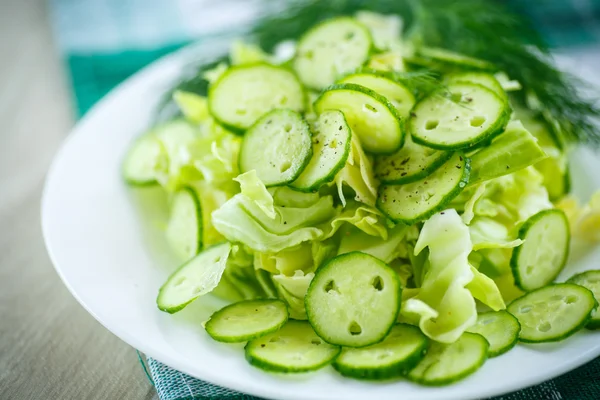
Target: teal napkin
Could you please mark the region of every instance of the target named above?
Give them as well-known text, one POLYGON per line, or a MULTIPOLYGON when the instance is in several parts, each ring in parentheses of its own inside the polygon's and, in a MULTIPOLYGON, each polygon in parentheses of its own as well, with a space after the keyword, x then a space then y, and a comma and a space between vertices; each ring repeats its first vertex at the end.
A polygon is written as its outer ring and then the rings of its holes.
MULTIPOLYGON (((56 37, 71 78, 74 105, 80 117, 102 97, 118 84, 151 62, 193 41, 202 40, 204 33, 214 28, 215 15, 225 2, 238 14, 240 23, 251 17, 254 0, 188 1, 138 0, 50 0, 51 15, 56 37)), ((552 47, 563 49, 574 46, 600 46, 600 0, 511 0, 512 5, 530 16, 552 47)), ((600 400, 600 358, 567 374, 537 386, 494 399, 496 400, 600 400)), ((255 400, 256 398, 216 386, 191 377, 148 357, 147 366, 150 377, 161 400, 255 400)))

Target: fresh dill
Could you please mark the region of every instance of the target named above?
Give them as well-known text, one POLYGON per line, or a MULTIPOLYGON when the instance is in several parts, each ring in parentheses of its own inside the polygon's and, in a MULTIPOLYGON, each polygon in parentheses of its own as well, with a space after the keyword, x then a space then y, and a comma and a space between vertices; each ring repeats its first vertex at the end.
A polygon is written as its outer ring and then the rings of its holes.
MULTIPOLYGON (((276 44, 286 39, 296 39, 317 22, 339 15, 351 15, 360 10, 368 10, 385 14, 399 14, 404 20, 404 35, 417 45, 443 48, 492 62, 501 70, 524 85, 518 100, 530 107, 535 104, 539 106, 539 112, 564 139, 585 144, 600 145, 600 135, 597 122, 600 118, 600 108, 597 102, 583 97, 578 89, 581 83, 571 75, 560 70, 555 64, 544 41, 525 18, 512 11, 503 3, 492 0, 343 0, 289 0, 284 8, 263 15, 251 29, 248 35, 268 51, 272 51, 276 44)), ((441 84, 430 71, 418 75, 398 75, 398 79, 421 86, 420 90, 427 91, 441 84)), ((206 94, 206 83, 199 75, 184 81, 177 88, 184 88, 202 94, 206 94)), ((268 11, 269 0, 263 0, 268 11)))

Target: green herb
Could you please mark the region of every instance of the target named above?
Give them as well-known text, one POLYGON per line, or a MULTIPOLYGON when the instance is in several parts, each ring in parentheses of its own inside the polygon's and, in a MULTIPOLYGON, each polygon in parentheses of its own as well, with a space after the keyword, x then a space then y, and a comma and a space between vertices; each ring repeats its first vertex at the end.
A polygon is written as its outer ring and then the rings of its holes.
MULTIPOLYGON (((352 15, 358 10, 367 10, 388 14, 398 14, 403 18, 406 35, 417 45, 445 48, 492 62, 514 79, 520 81, 524 88, 518 100, 531 106, 531 98, 541 107, 539 111, 560 136, 569 141, 600 145, 600 136, 595 120, 600 118, 600 108, 596 101, 583 98, 577 88, 582 84, 576 78, 558 69, 550 56, 548 47, 526 19, 507 8, 504 4, 491 0, 312 0, 294 0, 286 2, 283 10, 269 7, 270 0, 263 0, 270 13, 261 17, 251 30, 250 34, 266 51, 272 51, 276 44, 287 39, 297 39, 308 29, 319 21, 339 15, 352 15)), ((206 85, 193 79, 182 83, 191 87, 193 91, 202 94, 206 93, 206 85)), ((425 85, 424 91, 433 89, 437 80, 421 76, 412 80, 425 85)))

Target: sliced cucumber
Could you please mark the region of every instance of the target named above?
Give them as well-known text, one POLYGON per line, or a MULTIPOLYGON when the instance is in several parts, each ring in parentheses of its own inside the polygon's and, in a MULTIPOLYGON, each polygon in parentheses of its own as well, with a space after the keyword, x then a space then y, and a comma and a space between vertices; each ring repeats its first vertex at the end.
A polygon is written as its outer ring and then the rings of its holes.
POLYGON ((396 109, 399 115, 406 118, 415 103, 415 98, 410 90, 400 83, 394 80, 390 74, 384 72, 371 69, 364 69, 359 72, 347 75, 338 81, 338 83, 348 83, 360 85, 372 90, 385 97, 396 109))
POLYGON ((279 300, 272 300, 250 300, 238 302, 227 306, 220 310, 214 313, 206 323, 205 328, 208 334, 214 339, 218 341, 231 343, 248 341, 278 330, 288 321, 288 312, 285 303, 279 300))
POLYGON ((491 90, 500 97, 507 100, 507 96, 505 91, 502 87, 500 83, 495 77, 495 76, 489 73, 477 71, 470 71, 468 72, 454 73, 449 75, 445 79, 447 83, 462 82, 468 82, 481 85, 491 90))
POLYGON ((491 139, 503 131, 510 118, 510 108, 508 103, 489 89, 477 84, 464 82, 449 83, 446 88, 435 92, 418 103, 413 110, 409 122, 410 130, 414 141, 420 144, 434 148, 445 150, 453 150, 471 148, 484 141, 491 139))
MULTIPOLYGON (((592 270, 577 274, 570 278, 567 282, 576 284, 584 287, 591 291, 598 302, 600 299, 600 270, 592 270)), ((590 329, 600 329, 600 313, 594 311, 591 318, 586 327, 590 329)))
POLYGON ((473 373, 482 366, 487 358, 487 353, 489 345, 484 337, 474 333, 470 333, 466 332, 455 342, 451 344, 444 344, 436 342, 432 342, 423 360, 407 375, 408 379, 421 384, 431 386, 437 386, 446 385, 460 380, 473 373))
POLYGON ((441 210, 466 187, 469 179, 470 167, 469 159, 459 153, 455 153, 445 164, 434 171, 431 175, 414 182, 400 185, 382 185, 379 189, 377 207, 386 215, 395 222, 399 222, 410 225, 428 218, 432 215, 441 210))
POLYGON ((166 231, 166 238, 174 252, 178 256, 183 260, 188 260, 197 254, 202 249, 203 233, 203 227, 201 207, 197 194, 194 189, 187 187, 176 192, 173 197, 171 207, 170 216, 166 231))
POLYGON ((526 294, 515 300, 506 309, 517 318, 521 326, 520 341, 534 343, 560 341, 570 336, 585 326, 598 305, 591 291, 579 285, 567 283, 562 283, 546 286, 526 294))
POLYGON ((134 142, 126 154, 122 168, 122 173, 125 180, 128 184, 138 186, 152 185, 156 183, 156 175, 158 170, 167 168, 168 162, 168 156, 163 144, 155 135, 148 134, 140 137, 134 142))
POLYGON ((316 26, 303 35, 299 41, 295 58, 293 62, 293 66, 301 81, 307 86, 316 90, 320 90, 333 83, 340 76, 356 69, 364 64, 368 59, 372 46, 371 36, 366 27, 353 18, 341 17, 339 18, 331 19, 316 26))
POLYGON ((240 149, 239 164, 241 172, 256 170, 257 175, 266 186, 275 186, 285 184, 294 181, 301 173, 309 162, 312 154, 311 135, 308 124, 303 120, 301 115, 293 111, 284 109, 276 109, 260 118, 246 133, 240 149))
POLYGON ((323 367, 332 362, 340 352, 340 348, 325 342, 316 334, 307 322, 290 320, 279 330, 248 342, 245 348, 246 359, 251 364, 267 371, 288 373, 313 371, 323 367))
POLYGON ((401 118, 396 109, 386 98, 372 90, 356 84, 340 84, 331 86, 324 91, 315 102, 314 107, 316 112, 320 114, 328 110, 338 110, 342 111, 353 133, 357 135, 365 150, 374 153, 392 153, 400 148, 404 141, 404 132, 401 118))
POLYGON ((222 243, 208 248, 203 251, 185 263, 171 275, 160 289, 157 299, 157 305, 160 310, 170 313, 174 313, 180 310, 199 297, 211 291, 217 286, 224 271, 231 248, 230 243, 222 243))
POLYGON ((414 143, 411 138, 407 136, 403 147, 397 152, 388 156, 381 156, 376 159, 375 166, 375 175, 382 183, 391 184, 404 184, 420 180, 430 175, 451 157, 452 153, 437 150, 414 143))
POLYGON ((468 332, 479 334, 487 340, 490 346, 488 352, 488 357, 495 357, 505 353, 514 347, 518 341, 521 328, 518 319, 511 314, 502 310, 503 311, 489 312, 479 314, 475 325, 468 329, 468 332))
POLYGON ((276 108, 285 108, 300 112, 304 110, 305 102, 305 96, 303 88, 295 75, 290 71, 284 68, 263 63, 230 67, 217 81, 210 86, 208 96, 208 105, 210 113, 221 125, 235 132, 240 133, 251 127, 262 115, 276 108))
POLYGON ((570 240, 569 223, 563 211, 558 209, 540 211, 528 219, 519 230, 519 238, 525 242, 513 250, 510 263, 516 286, 525 291, 535 290, 552 282, 564 267, 568 258, 570 240))
POLYGON ((396 274, 390 267, 375 257, 359 252, 352 252, 335 257, 318 269, 315 276, 311 282, 305 298, 306 310, 309 321, 319 336, 329 343, 352 347, 363 347, 382 341, 395 323, 399 311, 401 295, 400 283, 396 274))
POLYGON ((457 67, 463 69, 470 69, 490 71, 494 71, 498 69, 494 64, 484 60, 468 56, 448 50, 440 48, 426 47, 421 47, 417 49, 417 55, 433 64, 442 64, 450 68, 457 67))
POLYGON ((379 343, 358 349, 347 348, 343 350, 333 364, 334 368, 344 376, 360 379, 382 380, 404 375, 416 366, 425 355, 428 343, 427 337, 415 326, 404 324, 396 324, 385 339, 379 343))
POLYGON ((319 116, 316 132, 312 139, 312 157, 306 167, 301 174, 290 186, 301 191, 316 191, 324 184, 333 181, 336 175, 344 166, 350 152, 351 144, 351 131, 347 124, 343 114, 339 111, 326 111, 319 116))

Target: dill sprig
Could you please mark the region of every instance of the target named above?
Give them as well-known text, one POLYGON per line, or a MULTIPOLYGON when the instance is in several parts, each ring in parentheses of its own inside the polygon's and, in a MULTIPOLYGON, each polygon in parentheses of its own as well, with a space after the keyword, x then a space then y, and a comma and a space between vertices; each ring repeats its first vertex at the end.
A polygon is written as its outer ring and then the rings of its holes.
MULTIPOLYGON (((519 95, 519 99, 523 104, 532 105, 531 98, 540 106, 539 112, 564 139, 585 144, 600 145, 600 137, 596 120, 600 119, 600 108, 596 101, 584 98, 578 89, 582 85, 576 78, 560 70, 555 64, 544 41, 526 18, 512 11, 503 3, 492 0, 323 0, 288 0, 283 8, 269 6, 271 0, 263 0, 267 11, 250 30, 249 36, 268 51, 272 51, 276 44, 286 39, 296 39, 317 22, 339 15, 351 15, 360 10, 368 10, 385 14, 398 14, 403 18, 406 36, 417 45, 445 48, 492 62, 513 79, 520 81, 524 88, 519 95)), ((424 90, 430 90, 440 83, 433 77, 404 77, 407 82, 425 82, 424 90)), ((200 94, 206 93, 206 83, 196 78, 181 83, 200 94)))

